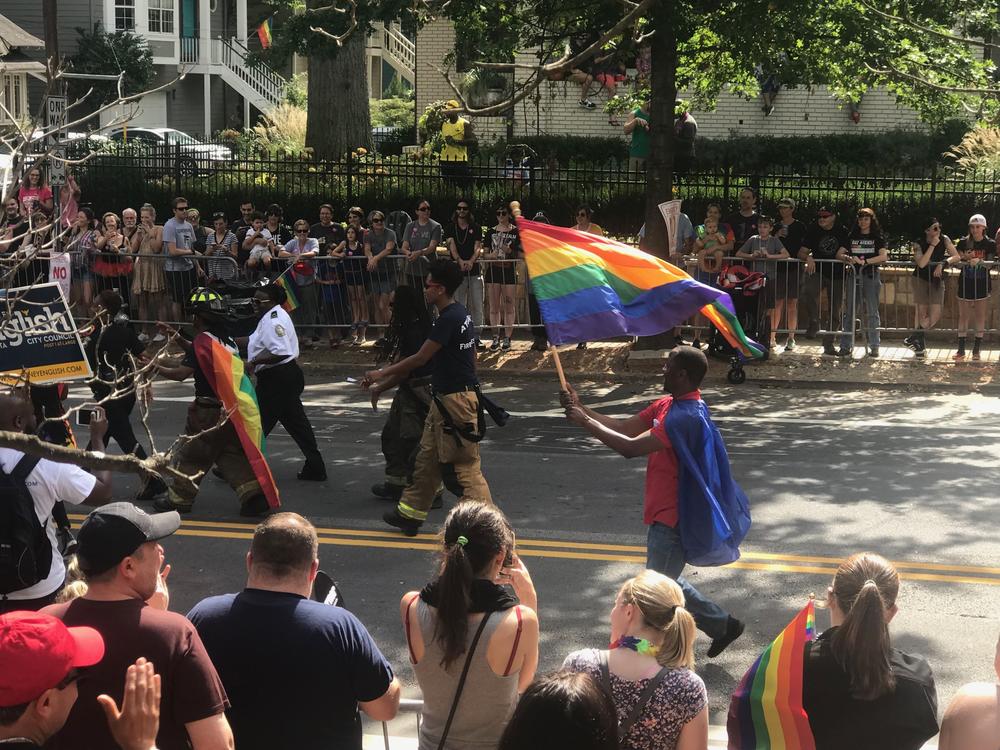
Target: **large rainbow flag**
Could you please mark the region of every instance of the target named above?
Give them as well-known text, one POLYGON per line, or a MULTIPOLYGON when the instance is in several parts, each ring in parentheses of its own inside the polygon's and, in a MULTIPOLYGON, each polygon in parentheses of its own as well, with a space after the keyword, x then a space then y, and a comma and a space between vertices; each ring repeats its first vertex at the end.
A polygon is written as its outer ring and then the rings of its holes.
POLYGON ((727 724, 728 750, 816 750, 807 715, 802 704, 804 647, 806 642, 813 639, 815 628, 814 602, 812 598, 773 642, 765 650, 743 677, 731 699, 727 724))
POLYGON ((745 358, 763 357, 764 348, 746 336, 737 319, 731 299, 727 293, 696 281, 684 271, 661 259, 625 244, 579 231, 520 219, 518 226, 532 285, 550 339, 555 345, 627 335, 655 335, 681 324, 699 310, 745 358))
POLYGON ((242 359, 234 354, 213 335, 205 333, 195 337, 193 344, 198 362, 210 385, 229 414, 229 420, 233 424, 252 469, 271 508, 280 507, 280 497, 268 464, 263 454, 265 441, 255 389, 245 371, 242 359))

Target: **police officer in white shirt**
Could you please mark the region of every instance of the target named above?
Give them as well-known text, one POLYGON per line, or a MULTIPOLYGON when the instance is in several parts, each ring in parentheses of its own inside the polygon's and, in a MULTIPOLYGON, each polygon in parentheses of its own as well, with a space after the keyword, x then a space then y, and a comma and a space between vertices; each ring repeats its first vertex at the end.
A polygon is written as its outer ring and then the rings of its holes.
POLYGON ((304 375, 297 362, 299 344, 292 319, 281 306, 286 299, 285 291, 275 283, 256 289, 253 300, 261 318, 253 334, 247 340, 247 363, 257 377, 256 389, 264 434, 269 434, 279 420, 304 454, 306 461, 303 469, 296 474, 300 480, 323 481, 327 477, 325 464, 319 451, 312 426, 304 410, 301 398, 304 388, 304 375))

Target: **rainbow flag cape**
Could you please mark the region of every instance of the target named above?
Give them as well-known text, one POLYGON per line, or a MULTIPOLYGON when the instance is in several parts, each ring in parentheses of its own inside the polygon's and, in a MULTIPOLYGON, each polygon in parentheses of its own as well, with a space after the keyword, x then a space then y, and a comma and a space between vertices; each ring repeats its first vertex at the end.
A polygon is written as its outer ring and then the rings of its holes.
POLYGON ((746 336, 739 323, 730 297, 727 293, 694 280, 686 272, 659 258, 614 240, 570 229, 519 219, 518 226, 531 281, 550 340, 556 345, 626 335, 655 335, 681 324, 699 310, 745 358, 763 357, 765 349, 746 336))
POLYGON ((206 332, 195 337, 193 344, 198 362, 215 394, 229 413, 229 418, 235 429, 254 473, 271 508, 280 507, 279 494, 269 467, 263 453, 265 441, 255 389, 245 372, 243 360, 231 351, 216 337, 206 332))
POLYGON ((281 287, 286 293, 287 299, 281 306, 286 312, 291 313, 300 306, 300 301, 296 292, 296 288, 294 282, 288 277, 288 268, 284 272, 275 279, 274 283, 281 287))
POLYGON ((729 750, 816 750, 807 715, 802 704, 804 647, 806 642, 814 639, 815 629, 814 604, 812 598, 782 632, 765 650, 743 677, 731 699, 727 724, 729 750))
POLYGON ((273 44, 273 36, 272 32, 273 26, 272 22, 273 16, 271 16, 261 23, 257 29, 257 34, 263 49, 267 49, 273 44))

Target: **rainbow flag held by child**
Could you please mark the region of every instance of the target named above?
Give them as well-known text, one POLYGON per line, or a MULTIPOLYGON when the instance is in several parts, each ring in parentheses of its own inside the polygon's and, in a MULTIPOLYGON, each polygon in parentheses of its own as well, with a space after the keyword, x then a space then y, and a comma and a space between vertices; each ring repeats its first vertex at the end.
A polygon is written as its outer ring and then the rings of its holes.
POLYGON ((296 288, 294 283, 290 278, 287 270, 275 279, 274 283, 281 287, 286 292, 286 300, 281 306, 284 310, 290 314, 300 306, 300 301, 296 292, 296 288))
POLYGON ((196 336, 193 343, 198 362, 210 385, 228 413, 252 469, 271 508, 281 507, 280 497, 269 466, 263 454, 265 443, 258 402, 253 384, 245 372, 243 360, 223 345, 219 339, 209 333, 196 336))
POLYGON ((571 229, 520 219, 518 227, 531 282, 550 341, 554 344, 578 343, 625 335, 656 335, 683 323, 700 311, 745 359, 764 356, 764 347, 747 337, 739 323, 730 296, 724 291, 698 282, 684 271, 661 259, 623 243, 571 229))
POLYGON ((273 15, 261 23, 257 29, 257 34, 263 49, 268 49, 273 43, 273 33, 272 35, 273 26, 272 21, 273 15))
POLYGON ((802 705, 804 648, 807 641, 813 640, 815 633, 814 603, 812 598, 773 642, 765 650, 743 677, 731 699, 727 724, 728 750, 815 750, 815 743, 806 713, 802 705))

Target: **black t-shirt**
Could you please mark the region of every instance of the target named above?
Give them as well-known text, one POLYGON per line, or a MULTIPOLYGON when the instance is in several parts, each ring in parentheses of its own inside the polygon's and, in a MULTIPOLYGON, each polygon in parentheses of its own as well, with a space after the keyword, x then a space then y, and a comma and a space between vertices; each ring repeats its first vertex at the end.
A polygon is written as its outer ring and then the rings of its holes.
MULTIPOLYGON (((313 224, 310 228, 309 237, 317 239, 319 247, 319 256, 328 256, 347 237, 343 226, 335 221, 326 226, 321 223, 313 224)), ((320 279, 331 280, 335 277, 337 269, 343 264, 333 261, 318 261, 320 279)))
MULTIPOLYGON (((877 232, 871 232, 866 235, 861 233, 860 228, 855 228, 850 234, 848 250, 852 257, 868 259, 878 256, 886 245, 885 239, 881 233, 877 232)), ((867 273, 872 274, 877 270, 877 266, 863 268, 862 270, 867 273)))
MULTIPOLYGON (((472 224, 463 228, 454 223, 447 227, 445 237, 454 240, 458 255, 463 260, 468 260, 472 258, 475 252, 476 243, 482 240, 481 228, 472 224)), ((473 276, 481 276, 481 270, 478 262, 473 265, 472 270, 466 273, 473 276)))
POLYGON ((751 237, 758 234, 758 227, 760 215, 756 210, 748 217, 736 210, 726 221, 734 233, 735 240, 734 247, 739 248, 751 237))
MULTIPOLYGON (((913 275, 919 278, 929 281, 931 280, 935 267, 943 264, 947 254, 946 245, 951 240, 946 234, 940 234, 939 240, 932 253, 928 264, 922 268, 918 266, 914 270, 913 275)), ((919 245, 921 254, 926 253, 929 247, 925 235, 916 243, 919 245)))
MULTIPOLYGON (((847 231, 843 226, 835 224, 831 229, 825 229, 818 224, 814 222, 807 229, 801 245, 811 251, 814 259, 825 261, 835 260, 838 250, 842 247, 847 248, 851 244, 847 231)), ((833 276, 834 270, 836 264, 826 262, 817 264, 817 269, 824 275, 829 277, 833 276)))
MULTIPOLYGON (((398 359, 402 360, 417 353, 422 347, 428 336, 428 330, 421 325, 416 320, 402 328, 399 343, 398 359)), ((428 376, 432 374, 432 362, 429 362, 414 370, 407 375, 407 379, 414 379, 428 376)))
POLYGON ((236 747, 245 750, 274 750, 281 747, 298 750, 362 749, 362 728, 357 703, 376 700, 384 695, 393 680, 393 670, 362 623, 346 609, 309 600, 297 594, 247 588, 240 593, 212 597, 199 602, 187 616, 196 628, 233 704, 227 713, 234 734, 236 747))
POLYGON ((465 307, 456 301, 442 310, 434 322, 428 339, 435 342, 442 347, 432 359, 432 386, 437 393, 448 393, 460 390, 464 387, 478 384, 475 366, 475 349, 476 331, 471 317, 465 307))
POLYGON ((803 706, 808 715, 817 750, 917 750, 938 732, 936 688, 930 666, 922 657, 909 655, 895 649, 890 651, 890 665, 896 680, 895 690, 874 700, 861 700, 851 696, 850 677, 841 667, 832 653, 831 642, 835 627, 823 633, 816 641, 806 644, 803 669, 803 706))
MULTIPOLYGON (((960 253, 969 254, 973 257, 985 262, 994 258, 996 254, 996 246, 995 241, 985 236, 980 241, 975 241, 969 236, 964 236, 956 244, 956 248, 960 253)), ((989 275, 989 267, 984 265, 971 266, 963 265, 960 272, 962 278, 978 278, 986 279, 989 275)))
POLYGON ((791 224, 786 226, 778 222, 774 227, 772 233, 779 238, 784 246, 788 251, 792 259, 796 259, 799 250, 802 246, 804 238, 806 234, 806 227, 804 223, 794 218, 791 224))
MULTIPOLYGON (((104 380, 112 380, 115 376, 114 370, 117 370, 118 376, 132 372, 131 362, 127 354, 137 356, 143 353, 145 348, 139 340, 134 328, 126 317, 107 326, 95 328, 88 341, 86 352, 90 363, 97 376, 104 380)), ((107 386, 98 385, 95 390, 107 394, 107 386)), ((131 386, 131 379, 120 381, 122 387, 131 386)))

